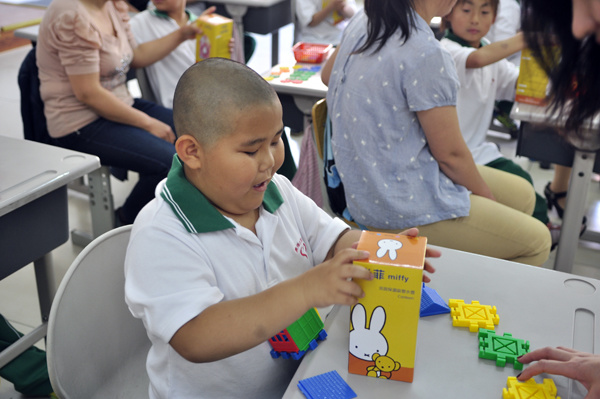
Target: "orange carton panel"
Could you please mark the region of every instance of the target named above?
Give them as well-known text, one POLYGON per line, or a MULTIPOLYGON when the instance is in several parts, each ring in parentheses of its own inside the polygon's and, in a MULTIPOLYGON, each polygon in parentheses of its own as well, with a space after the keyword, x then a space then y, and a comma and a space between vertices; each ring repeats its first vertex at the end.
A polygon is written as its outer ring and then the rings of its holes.
POLYGON ((366 294, 351 311, 349 350, 349 373, 409 382, 413 381, 416 345, 421 299, 422 279, 427 239, 423 237, 411 237, 397 234, 363 231, 357 249, 369 251, 370 258, 353 262, 369 269, 374 276, 372 281, 356 280, 366 294))
POLYGON ((213 57, 220 57, 230 59, 229 43, 233 34, 233 20, 214 13, 213 14, 201 16, 196 20, 197 25, 202 29, 203 33, 196 36, 196 62, 213 57))

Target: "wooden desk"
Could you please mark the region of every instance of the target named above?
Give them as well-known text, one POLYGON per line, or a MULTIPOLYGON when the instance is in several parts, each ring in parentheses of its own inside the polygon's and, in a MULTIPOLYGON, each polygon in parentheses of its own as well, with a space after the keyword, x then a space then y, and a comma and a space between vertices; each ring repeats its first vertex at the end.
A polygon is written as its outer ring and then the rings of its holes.
MULTIPOLYGON (((582 218, 584 214, 588 191, 595 163, 596 153, 600 148, 600 114, 588 123, 582 128, 582 133, 588 137, 584 140, 574 143, 568 143, 552 131, 545 134, 537 134, 533 142, 524 142, 524 138, 519 138, 519 145, 517 149, 517 154, 540 160, 572 167, 567 200, 561 229, 562 233, 559 240, 554 268, 561 271, 571 273, 578 244, 582 218)), ((511 114, 511 118, 534 124, 559 128, 565 124, 556 116, 548 114, 545 107, 519 103, 515 101, 511 114)), ((582 238, 600 242, 600 234, 590 231, 582 238)))
MULTIPOLYGON (((437 269, 430 284, 447 303, 449 299, 463 299, 467 304, 474 300, 487 305, 496 306, 500 320, 496 329, 497 334, 510 333, 515 337, 530 341, 531 350, 547 346, 565 346, 596 353, 600 351, 600 281, 455 250, 440 248, 442 257, 431 262, 437 269)), ((421 399, 444 398, 501 398, 508 376, 516 376, 520 373, 507 363, 507 367, 498 367, 494 361, 478 358, 478 335, 462 327, 453 327, 450 314, 442 314, 421 318, 419 323, 414 383, 408 383, 377 379, 348 373, 349 307, 335 307, 324 324, 329 337, 304 357, 283 399, 305 399, 297 386, 299 380, 335 370, 361 398, 400 398, 421 399)), ((580 384, 559 376, 542 376, 554 380, 561 398, 579 399, 584 397, 585 390, 580 384)), ((542 382, 542 377, 536 377, 536 382, 542 382)))
POLYGON ((42 324, 0 353, 0 368, 45 336, 50 307, 56 288, 52 271, 51 251, 68 240, 69 237, 66 184, 100 167, 99 159, 94 156, 26 140, 0 137, 0 280, 32 262, 34 263, 38 293, 42 317, 42 324))

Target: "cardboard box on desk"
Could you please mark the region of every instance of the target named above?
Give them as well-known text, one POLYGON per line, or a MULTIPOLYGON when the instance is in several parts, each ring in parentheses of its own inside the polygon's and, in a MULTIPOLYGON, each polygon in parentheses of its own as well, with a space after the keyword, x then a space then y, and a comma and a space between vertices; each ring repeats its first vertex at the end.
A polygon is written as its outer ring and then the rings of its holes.
POLYGON ((229 47, 229 43, 233 34, 233 20, 214 13, 213 14, 201 16, 196 20, 197 25, 202 29, 203 34, 196 36, 196 62, 213 57, 231 58, 229 47))
MULTIPOLYGON (((546 73, 535 58, 530 48, 522 49, 516 93, 515 101, 522 103, 537 105, 545 105, 547 102, 547 91, 549 79, 546 73)), ((549 51, 557 51, 552 49, 549 51)))
POLYGON ((372 281, 356 280, 366 294, 351 310, 349 349, 349 373, 409 382, 413 381, 417 333, 420 310, 423 271, 427 239, 423 237, 411 237, 397 234, 362 231, 357 249, 369 251, 370 255, 369 259, 356 261, 354 263, 368 268, 374 276, 372 281))

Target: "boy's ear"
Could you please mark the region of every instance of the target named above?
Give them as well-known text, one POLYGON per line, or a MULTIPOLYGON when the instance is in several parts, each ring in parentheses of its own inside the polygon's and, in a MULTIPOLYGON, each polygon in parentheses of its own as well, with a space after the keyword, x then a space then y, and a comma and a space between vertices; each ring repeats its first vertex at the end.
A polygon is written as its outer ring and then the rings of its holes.
POLYGON ((187 166, 192 169, 200 169, 201 165, 201 158, 202 148, 200 144, 197 139, 190 135, 186 134, 178 137, 175 143, 175 147, 177 154, 183 163, 187 166))

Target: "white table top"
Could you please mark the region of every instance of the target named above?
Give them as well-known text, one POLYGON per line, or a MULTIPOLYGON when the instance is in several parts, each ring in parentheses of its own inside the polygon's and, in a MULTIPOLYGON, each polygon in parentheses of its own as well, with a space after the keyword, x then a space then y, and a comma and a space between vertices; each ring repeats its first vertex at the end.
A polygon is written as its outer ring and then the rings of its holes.
MULTIPOLYGON (((495 330, 497 334, 510 333, 514 337, 529 341, 532 350, 546 346, 566 346, 590 352, 600 351, 600 295, 600 281, 541 268, 534 267, 444 248, 440 248, 443 254, 441 258, 431 261, 437 269, 430 284, 447 303, 449 299, 462 299, 469 304, 474 300, 486 305, 496 306, 500 321, 495 330)), ((335 370, 361 398, 387 397, 416 399, 447 398, 500 398, 509 376, 516 376, 520 373, 508 362, 506 367, 497 367, 494 360, 478 359, 478 335, 462 327, 453 327, 450 314, 442 314, 421 318, 419 325, 414 383, 383 380, 347 373, 349 325, 349 307, 336 307, 326 320, 325 327, 329 337, 305 356, 285 394, 284 399, 305 399, 297 386, 299 380, 335 370)), ((544 378, 552 378, 557 385, 559 397, 573 399, 584 397, 585 389, 577 383, 563 377, 545 375, 544 378)), ((542 375, 535 379, 541 384, 542 375)))
POLYGON ((39 25, 33 25, 27 27, 16 29, 14 32, 14 36, 30 40, 35 42, 37 40, 39 32, 39 25))
POLYGON ((280 73, 279 77, 276 77, 271 80, 267 79, 276 92, 284 94, 288 94, 296 96, 301 96, 319 99, 326 97, 328 88, 321 80, 321 76, 320 69, 306 80, 299 83, 285 82, 296 69, 294 67, 301 69, 310 69, 315 67, 322 68, 324 62, 320 64, 298 63, 292 58, 291 60, 274 66, 264 77, 267 78, 276 74, 280 73))
MULTIPOLYGON (((542 106, 515 102, 511 112, 511 117, 518 120, 538 124, 543 124, 559 128, 563 126, 565 121, 556 114, 551 113, 547 106, 542 106)), ((584 138, 579 138, 575 136, 570 137, 569 140, 575 147, 584 150, 597 151, 600 147, 600 134, 598 134, 600 130, 600 112, 581 126, 581 132, 584 138)))
POLYGON ((6 214, 19 207, 40 197, 100 167, 100 162, 98 157, 49 145, 21 139, 17 139, 0 136, 0 216, 6 214))

